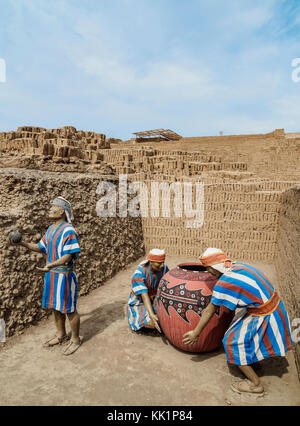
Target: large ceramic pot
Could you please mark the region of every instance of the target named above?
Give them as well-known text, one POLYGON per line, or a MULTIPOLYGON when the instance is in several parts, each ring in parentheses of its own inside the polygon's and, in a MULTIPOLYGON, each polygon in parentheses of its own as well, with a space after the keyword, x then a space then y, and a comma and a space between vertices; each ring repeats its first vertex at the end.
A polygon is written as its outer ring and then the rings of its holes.
POLYGON ((189 346, 182 343, 183 334, 195 328, 200 319, 202 311, 209 304, 214 286, 217 281, 213 275, 207 272, 201 264, 197 263, 182 263, 164 275, 160 282, 157 294, 156 303, 157 313, 161 327, 165 335, 172 344, 183 350, 191 352, 206 352, 215 350, 221 346, 223 337, 233 317, 234 313, 225 307, 221 306, 213 316, 200 335, 197 343, 193 346, 189 346))

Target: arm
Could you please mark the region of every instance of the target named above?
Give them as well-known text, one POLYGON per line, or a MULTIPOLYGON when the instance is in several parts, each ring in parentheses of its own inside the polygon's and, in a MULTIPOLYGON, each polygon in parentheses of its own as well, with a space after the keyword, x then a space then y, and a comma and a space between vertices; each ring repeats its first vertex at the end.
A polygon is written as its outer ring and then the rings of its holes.
POLYGON ((47 272, 51 270, 51 268, 67 264, 72 258, 72 254, 66 254, 59 259, 53 262, 49 263, 48 262, 44 268, 36 268, 42 271, 47 272))
POLYGON ((73 257, 72 254, 66 254, 59 259, 53 262, 47 264, 47 266, 51 268, 67 264, 72 258, 73 257))
POLYGON ((158 324, 158 318, 156 314, 154 313, 150 299, 148 293, 147 294, 146 292, 141 294, 142 299, 147 311, 149 314, 156 328, 159 332, 161 332, 160 328, 158 324))
POLYGON ((20 243, 16 243, 14 244, 18 244, 32 251, 39 252, 37 253, 42 253, 42 251, 37 244, 33 243, 29 243, 22 241, 20 243))
POLYGON ((183 343, 190 345, 192 345, 196 343, 199 336, 202 331, 215 313, 216 307, 213 303, 209 303, 207 307, 203 310, 201 317, 201 318, 198 323, 194 330, 192 330, 184 334, 183 339, 183 343))

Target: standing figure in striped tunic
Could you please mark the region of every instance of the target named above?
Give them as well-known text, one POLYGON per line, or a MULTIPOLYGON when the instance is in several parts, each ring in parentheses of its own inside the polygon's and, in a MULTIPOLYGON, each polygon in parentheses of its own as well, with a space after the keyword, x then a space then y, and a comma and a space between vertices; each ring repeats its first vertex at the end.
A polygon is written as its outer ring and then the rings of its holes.
POLYGON ((228 362, 238 366, 248 379, 232 383, 231 387, 233 391, 240 393, 246 392, 260 395, 264 395, 264 389, 259 378, 256 374, 251 365, 266 358, 277 356, 285 356, 286 352, 293 348, 289 318, 284 306, 277 293, 263 272, 252 266, 241 262, 232 262, 221 250, 211 248, 206 250, 200 258, 202 265, 206 267, 207 271, 216 276, 218 280, 214 287, 210 303, 203 312, 200 320, 195 329, 186 333, 183 339, 183 343, 193 345, 197 340, 199 335, 215 312, 216 308, 221 305, 233 310, 244 307, 235 318, 223 338, 223 342, 228 362))
POLYGON ((80 322, 80 318, 76 309, 77 301, 77 289, 78 285, 76 275, 73 269, 74 260, 78 258, 80 251, 77 234, 71 222, 73 218, 70 203, 62 197, 56 197, 52 203, 49 213, 49 218, 54 221, 40 241, 36 244, 21 241, 19 244, 33 251, 45 253, 46 257, 46 266, 43 268, 37 268, 45 273, 44 289, 42 303, 43 308, 53 309, 55 325, 58 333, 43 345, 49 347, 60 344, 69 339, 66 332, 65 324, 66 316, 68 317, 72 333, 71 340, 62 354, 69 355, 73 353, 77 350, 81 343, 79 335, 80 322))
POLYGON ((159 283, 164 274, 169 270, 165 263, 165 254, 164 250, 156 249, 152 249, 149 253, 146 260, 141 263, 137 268, 132 278, 132 285, 131 292, 129 296, 127 309, 129 326, 134 331, 138 331, 144 327, 153 329, 156 328, 160 333, 161 331, 158 322, 158 318, 155 312, 155 307, 153 306, 153 302, 156 295, 159 283))

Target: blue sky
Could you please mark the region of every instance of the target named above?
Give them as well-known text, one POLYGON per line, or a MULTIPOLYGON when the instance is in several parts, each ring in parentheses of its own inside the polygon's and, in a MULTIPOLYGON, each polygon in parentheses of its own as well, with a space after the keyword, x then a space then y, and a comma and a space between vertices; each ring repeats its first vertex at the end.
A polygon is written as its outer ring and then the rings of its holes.
POLYGON ((226 134, 265 133, 281 127, 290 132, 300 131, 300 84, 292 80, 292 60, 300 57, 300 6, 297 0, 114 0, 0 0, 0 57, 6 62, 6 83, 0 83, 0 131, 14 130, 23 124, 51 128, 72 125, 79 129, 105 133, 108 137, 131 138, 132 132, 157 128, 169 128, 184 136, 218 135, 220 130, 226 134))

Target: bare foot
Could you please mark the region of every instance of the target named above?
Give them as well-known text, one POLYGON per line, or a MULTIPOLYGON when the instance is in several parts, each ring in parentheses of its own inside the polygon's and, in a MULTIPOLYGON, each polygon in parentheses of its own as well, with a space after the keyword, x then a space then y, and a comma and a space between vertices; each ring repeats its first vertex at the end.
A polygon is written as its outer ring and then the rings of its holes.
POLYGON ((238 394, 247 393, 254 394, 258 396, 263 396, 264 394, 264 389, 262 385, 255 385, 249 380, 247 379, 236 382, 231 383, 231 389, 235 392, 240 393, 238 394))
POLYGON ((79 340, 75 342, 72 340, 63 352, 63 354, 67 356, 72 354, 81 346, 82 342, 82 341, 80 338, 79 340))
POLYGON ((51 347, 56 345, 61 344, 66 341, 69 340, 69 336, 67 335, 62 336, 64 337, 55 336, 48 340, 42 345, 45 347, 51 347))

